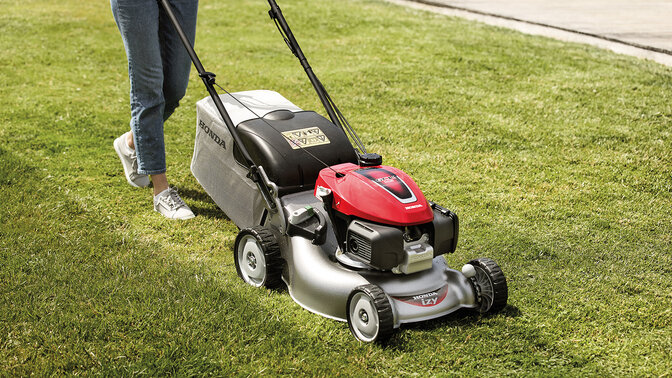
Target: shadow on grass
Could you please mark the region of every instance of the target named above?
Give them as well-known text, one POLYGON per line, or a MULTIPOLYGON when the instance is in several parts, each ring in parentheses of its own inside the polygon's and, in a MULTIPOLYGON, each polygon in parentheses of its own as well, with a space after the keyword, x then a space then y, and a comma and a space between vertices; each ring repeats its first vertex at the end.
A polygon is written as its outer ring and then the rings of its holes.
POLYGON ((179 192, 182 197, 188 198, 192 200, 197 201, 215 204, 210 197, 205 191, 192 189, 190 188, 180 187, 179 192))
POLYGON ((188 188, 180 188, 179 192, 182 197, 199 202, 196 204, 191 204, 190 207, 197 216, 201 216, 212 219, 230 220, 230 218, 219 208, 205 191, 188 188))
POLYGON ((211 219, 215 219, 230 220, 226 214, 220 209, 216 207, 215 208, 207 206, 192 205, 189 206, 196 216, 200 216, 205 217, 211 219))
POLYGON ((422 322, 412 323, 402 325, 402 328, 407 329, 418 329, 431 330, 447 326, 468 326, 478 322, 478 320, 483 318, 504 317, 509 317, 516 318, 522 315, 522 313, 516 306, 508 305, 505 308, 498 312, 481 314, 474 310, 465 308, 460 309, 452 313, 442 317, 422 322))
POLYGON ((0 147, 0 187, 5 186, 9 187, 18 183, 24 177, 35 172, 35 168, 27 165, 12 153, 0 147))
POLYGON ((465 329, 465 331, 478 325, 480 319, 486 318, 503 317, 507 317, 516 318, 522 315, 520 309, 512 305, 508 305, 503 309, 496 313, 492 313, 480 314, 474 310, 464 308, 442 317, 435 319, 414 323, 402 324, 400 328, 396 330, 389 341, 381 347, 385 349, 404 351, 409 351, 403 330, 414 330, 435 331, 447 327, 459 327, 465 329))

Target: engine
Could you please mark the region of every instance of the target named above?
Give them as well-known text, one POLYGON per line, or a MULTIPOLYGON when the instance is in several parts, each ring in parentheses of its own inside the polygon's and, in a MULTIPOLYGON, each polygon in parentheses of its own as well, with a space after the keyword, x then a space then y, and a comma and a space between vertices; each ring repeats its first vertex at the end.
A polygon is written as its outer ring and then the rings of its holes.
POLYGON ((341 251, 341 261, 347 264, 354 261, 378 270, 390 271, 400 274, 410 274, 431 268, 433 258, 442 254, 455 252, 457 242, 459 225, 457 215, 433 203, 427 201, 415 182, 402 171, 392 167, 378 165, 367 167, 346 163, 322 170, 316 183, 315 196, 322 199, 329 214, 341 251))

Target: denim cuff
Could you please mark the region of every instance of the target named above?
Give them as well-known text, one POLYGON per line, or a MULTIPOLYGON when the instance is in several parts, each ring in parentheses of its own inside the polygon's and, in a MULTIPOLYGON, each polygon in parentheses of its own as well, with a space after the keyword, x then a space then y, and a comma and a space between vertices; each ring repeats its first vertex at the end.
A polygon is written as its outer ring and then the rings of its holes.
POLYGON ((138 174, 149 175, 154 175, 166 173, 166 169, 160 170, 155 170, 147 171, 138 169, 137 172, 138 174))

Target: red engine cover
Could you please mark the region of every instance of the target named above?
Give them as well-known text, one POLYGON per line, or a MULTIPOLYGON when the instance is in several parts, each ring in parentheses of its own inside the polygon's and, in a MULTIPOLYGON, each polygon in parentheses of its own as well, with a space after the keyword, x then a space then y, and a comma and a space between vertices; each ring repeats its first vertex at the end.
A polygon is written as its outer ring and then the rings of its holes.
POLYGON ((397 168, 386 166, 363 167, 350 163, 345 163, 321 170, 316 183, 316 191, 319 186, 330 189, 333 194, 333 209, 344 214, 384 224, 400 226, 407 226, 427 223, 433 221, 433 212, 423 194, 415 182, 406 174, 397 168), (345 176, 337 177, 335 171, 345 176))

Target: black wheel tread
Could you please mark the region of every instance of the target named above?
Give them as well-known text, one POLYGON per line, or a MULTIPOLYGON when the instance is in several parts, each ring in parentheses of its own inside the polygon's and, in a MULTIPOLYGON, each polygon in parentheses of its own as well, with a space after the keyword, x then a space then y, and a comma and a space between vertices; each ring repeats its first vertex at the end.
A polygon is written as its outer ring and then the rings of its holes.
POLYGON ((496 262, 489 258, 479 258, 470 261, 469 264, 482 268, 489 276, 492 282, 494 295, 493 302, 490 308, 485 312, 497 312, 501 310, 506 306, 508 299, 508 286, 503 272, 496 262))
POLYGON ((234 249, 234 258, 238 274, 242 278, 237 258, 237 252, 238 244, 243 235, 249 234, 255 237, 260 244, 264 253, 264 257, 266 261, 266 278, 263 286, 269 289, 277 289, 281 287, 283 283, 281 278, 283 265, 283 260, 281 256, 280 247, 276 237, 270 230, 261 226, 252 226, 254 227, 244 229, 240 231, 236 239, 234 249))
MULTIPOLYGON (((357 286, 352 292, 361 291, 373 298, 379 321, 379 328, 378 335, 374 342, 382 344, 386 342, 392 335, 394 328, 394 318, 391 305, 387 296, 383 290, 379 286, 372 284, 357 286)), ((350 305, 350 300, 348 300, 348 324, 351 325, 349 309, 350 305)))

